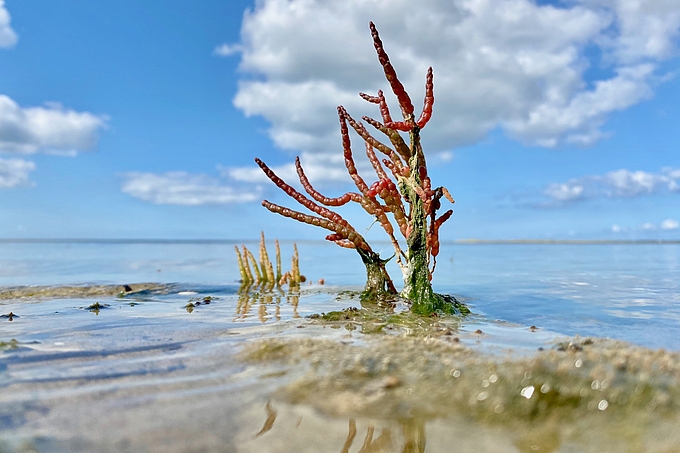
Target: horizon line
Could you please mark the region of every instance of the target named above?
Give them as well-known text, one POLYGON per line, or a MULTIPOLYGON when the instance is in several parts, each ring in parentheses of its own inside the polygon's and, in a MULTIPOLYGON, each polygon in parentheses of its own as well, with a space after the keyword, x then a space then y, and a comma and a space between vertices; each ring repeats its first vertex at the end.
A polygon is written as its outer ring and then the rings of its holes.
MULTIPOLYGON (((230 239, 208 238, 181 239, 173 238, 0 238, 0 244, 21 243, 32 244, 70 244, 147 244, 233 244, 259 242, 259 239, 230 239)), ((680 244, 680 239, 540 239, 536 238, 528 239, 497 239, 463 238, 462 239, 448 240, 441 241, 441 244, 456 245, 523 244, 558 245, 562 244, 569 245, 619 244, 623 245, 634 244, 680 244)), ((303 239, 277 239, 282 242, 317 243, 326 242, 321 239, 317 240, 303 239)), ((380 243, 389 241, 373 241, 380 243)))

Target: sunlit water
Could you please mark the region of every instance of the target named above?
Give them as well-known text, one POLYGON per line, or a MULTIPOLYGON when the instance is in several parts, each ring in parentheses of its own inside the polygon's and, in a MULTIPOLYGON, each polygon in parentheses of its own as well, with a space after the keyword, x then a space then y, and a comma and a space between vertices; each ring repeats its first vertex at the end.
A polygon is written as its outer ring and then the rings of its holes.
MULTIPOLYGON (((361 451, 450 451, 448 442, 456 438, 462 451, 538 451, 531 447, 543 446, 543 451, 576 451, 545 440, 503 442, 507 427, 481 427, 461 416, 391 420, 382 416, 337 417, 308 402, 299 405, 277 395, 297 374, 276 367, 248 365, 234 355, 254 341, 271 338, 326 339, 357 345, 364 345, 366 336, 357 331, 325 328, 310 324, 309 315, 358 306, 360 302, 336 297, 342 290, 362 288, 363 270, 357 254, 325 243, 300 242, 300 270, 309 278, 300 295, 281 292, 267 296, 239 297, 238 272, 232 243, 82 243, 0 244, 0 291, 22 286, 117 285, 151 282, 159 285, 121 298, 117 296, 38 298, 0 300, 0 315, 15 314, 0 319, 0 440, 0 451, 360 451, 363 443, 372 447, 361 451), (408 449, 427 430, 427 447, 408 449), (103 306, 97 310, 87 308, 97 301, 103 306), (486 438, 482 444, 473 439, 478 436, 486 438), (186 304, 202 302, 190 310, 186 304)), ((436 290, 463 299, 475 313, 454 332, 462 343, 479 349, 492 344, 503 350, 549 348, 559 336, 608 337, 646 347, 680 352, 680 244, 631 245, 453 245, 442 246, 434 281, 436 290)), ((293 244, 282 243, 285 269, 293 244)), ((594 451, 624 451, 608 440, 611 450, 599 446, 594 451)), ((643 442, 631 451, 645 451, 651 447, 643 442)), ((547 438, 558 436, 547 427, 547 438)), ((653 434, 644 430, 642 438, 653 434)))

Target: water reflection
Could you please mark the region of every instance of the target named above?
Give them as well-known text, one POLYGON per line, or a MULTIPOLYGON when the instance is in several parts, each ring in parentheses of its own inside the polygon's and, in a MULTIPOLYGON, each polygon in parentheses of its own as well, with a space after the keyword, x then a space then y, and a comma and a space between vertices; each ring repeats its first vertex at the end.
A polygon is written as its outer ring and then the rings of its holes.
MULTIPOLYGON (((366 423, 363 441, 357 453, 424 453, 426 444, 425 427, 425 422, 417 419, 408 419, 395 423, 401 435, 393 436, 392 432, 396 429, 391 426, 380 426, 380 434, 376 436, 377 429, 374 424, 370 422, 366 423)), ((274 427, 278 413, 271 401, 267 401, 265 407, 266 419, 261 429, 254 437, 256 439, 271 431, 274 427)), ((354 445, 358 432, 356 418, 349 418, 347 434, 339 453, 349 453, 354 445)), ((296 430, 302 423, 303 417, 298 417, 295 426, 296 430)), ((333 451, 330 445, 328 451, 333 451)), ((278 433, 272 433, 274 437, 278 433)))
POLYGON ((351 447, 357 432, 355 419, 350 419, 349 422, 349 431, 341 452, 342 453, 347 453, 349 452, 349 448, 351 447))
MULTIPOLYGON (((394 445, 392 438, 391 429, 387 428, 383 428, 380 435, 376 439, 373 438, 375 429, 373 425, 369 424, 366 429, 366 434, 359 453, 389 452, 396 451, 394 445)), ((348 453, 352 445, 357 432, 355 419, 350 419, 348 436, 340 453, 348 453)), ((420 452, 425 450, 410 450, 408 445, 404 448, 403 452, 417 451, 420 452)))
POLYGON ((277 416, 277 411, 271 406, 271 401, 267 401, 265 408, 267 413, 267 417, 262 428, 255 436, 256 438, 270 431, 273 426, 277 416))
POLYGON ((298 451, 317 451, 347 453, 429 453, 473 452, 505 453, 509 452, 526 453, 544 452, 549 453, 573 451, 596 452, 666 453, 677 450, 679 435, 674 431, 678 418, 655 418, 649 413, 630 424, 625 418, 609 417, 595 411, 574 419, 570 417, 551 416, 532 419, 519 417, 502 421, 453 412, 446 417, 420 417, 379 419, 351 417, 333 417, 306 410, 304 406, 268 401, 264 408, 264 423, 259 431, 241 444, 243 452, 298 451))
POLYGON ((261 323, 265 323, 273 318, 276 322, 281 320, 281 307, 282 303, 292 307, 292 318, 300 318, 298 310, 300 295, 299 286, 292 285, 286 293, 281 287, 267 286, 259 286, 248 283, 243 283, 238 291, 238 299, 235 314, 233 319, 235 322, 244 321, 253 317, 253 313, 254 307, 257 307, 257 317, 261 323), (273 308, 273 314, 270 313, 273 308))

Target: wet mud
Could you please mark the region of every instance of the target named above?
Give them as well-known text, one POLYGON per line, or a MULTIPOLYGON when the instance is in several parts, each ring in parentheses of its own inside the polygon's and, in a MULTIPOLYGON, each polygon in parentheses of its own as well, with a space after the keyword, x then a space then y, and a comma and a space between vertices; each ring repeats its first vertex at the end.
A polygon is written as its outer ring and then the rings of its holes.
POLYGON ((153 283, 138 283, 136 284, 110 285, 55 286, 21 286, 0 288, 0 300, 8 300, 21 299, 38 301, 42 299, 71 298, 80 298, 133 295, 137 295, 145 293, 162 293, 170 291, 169 285, 153 283))

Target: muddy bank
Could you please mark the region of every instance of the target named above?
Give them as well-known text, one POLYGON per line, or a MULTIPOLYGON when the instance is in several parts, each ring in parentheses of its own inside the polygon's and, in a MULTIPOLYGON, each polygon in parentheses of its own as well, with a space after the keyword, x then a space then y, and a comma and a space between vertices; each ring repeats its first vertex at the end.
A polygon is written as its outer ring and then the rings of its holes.
POLYGON ((0 287, 0 300, 29 299, 82 298, 132 295, 147 292, 153 292, 158 294, 162 294, 167 292, 172 288, 168 285, 153 283, 137 283, 133 284, 113 285, 93 285, 71 286, 30 286, 0 287))
POLYGON ((676 429, 680 411, 680 354, 658 350, 650 350, 614 340, 573 338, 538 351, 532 355, 517 355, 509 351, 492 355, 453 337, 412 337, 381 335, 364 339, 361 345, 311 338, 286 339, 274 338, 247 345, 239 357, 256 367, 273 366, 289 378, 273 395, 273 401, 286 407, 307 406, 335 419, 373 420, 372 425, 410 427, 414 439, 401 441, 417 445, 417 437, 425 438, 425 426, 445 426, 450 423, 466 427, 466 433, 459 433, 466 441, 487 436, 507 440, 485 451, 559 451, 663 451, 680 447, 680 438, 676 429))

